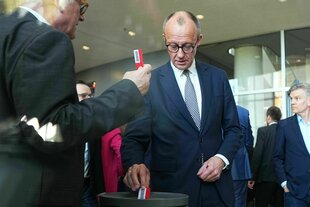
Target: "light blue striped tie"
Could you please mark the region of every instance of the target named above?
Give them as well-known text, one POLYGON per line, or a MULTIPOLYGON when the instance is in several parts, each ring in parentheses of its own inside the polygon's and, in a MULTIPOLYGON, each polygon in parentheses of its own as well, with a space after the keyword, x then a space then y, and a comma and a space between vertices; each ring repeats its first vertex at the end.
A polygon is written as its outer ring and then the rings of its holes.
POLYGON ((199 112, 197 99, 194 87, 191 81, 189 74, 189 70, 184 70, 183 73, 187 78, 185 85, 185 102, 190 113, 192 118, 194 121, 198 129, 200 130, 200 117, 199 112))

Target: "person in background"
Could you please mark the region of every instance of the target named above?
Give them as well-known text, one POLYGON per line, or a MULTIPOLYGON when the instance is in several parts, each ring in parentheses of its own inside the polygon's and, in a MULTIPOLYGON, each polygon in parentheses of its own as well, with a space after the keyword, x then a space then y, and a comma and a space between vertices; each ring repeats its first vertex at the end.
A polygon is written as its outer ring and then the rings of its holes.
POLYGON ((242 135, 242 142, 233 162, 231 170, 234 187, 235 197, 235 203, 234 207, 246 207, 247 201, 247 183, 251 176, 251 171, 249 159, 249 153, 253 150, 253 146, 254 138, 252 134, 252 128, 250 122, 249 115, 249 111, 243 107, 237 105, 237 108, 242 135))
POLYGON ((79 21, 83 21, 88 4, 85 0, 26 0, 25 4, 18 8, 12 14, 0 16, 0 127, 0 185, 1 207, 55 206, 60 207, 68 206, 77 207, 81 205, 83 182, 84 149, 85 143, 94 139, 99 139, 105 133, 133 119, 143 111, 144 103, 143 95, 148 91, 151 67, 147 64, 138 70, 126 72, 122 80, 112 86, 97 97, 79 102, 76 90, 76 82, 74 68, 74 53, 71 41, 75 36, 77 26, 79 21))
POLYGON ((273 160, 275 167, 275 171, 279 182, 284 190, 284 203, 285 207, 310 207, 310 129, 310 84, 298 82, 297 81, 290 87, 289 94, 291 101, 291 109, 294 115, 285 119, 279 121, 278 123, 276 135, 276 142, 274 150, 273 160))
POLYGON ((122 136, 125 129, 126 125, 124 125, 111 131, 107 133, 101 138, 102 148, 102 163, 104 179, 105 188, 105 192, 118 192, 119 180, 123 175, 123 170, 121 158, 120 149, 122 141, 122 136))
POLYGON ((248 183, 248 187, 251 189, 255 189, 255 207, 268 207, 268 205, 272 203, 274 207, 283 207, 283 191, 280 185, 278 184, 277 179, 272 161, 274 148, 277 143, 276 138, 276 132, 277 124, 280 120, 282 115, 280 108, 272 106, 267 109, 266 116, 266 120, 267 126, 262 127, 258 128, 257 134, 257 138, 251 162, 252 175, 252 179, 248 183))
POLYGON ((239 147, 241 139, 241 133, 235 101, 225 72, 211 65, 202 63, 195 60, 196 51, 202 40, 201 27, 199 21, 192 13, 185 11, 178 11, 169 15, 165 20, 163 26, 163 39, 168 50, 170 61, 153 71, 150 85, 150 89, 145 98, 146 106, 144 115, 128 124, 122 142, 121 152, 125 173, 124 183, 134 191, 142 187, 150 186, 154 191, 181 193, 189 194, 189 207, 221 207, 234 205, 234 197, 233 184, 229 168, 239 147), (144 164, 145 153, 150 143, 150 170, 144 164))
MULTIPOLYGON (((101 162, 101 156, 95 156, 95 151, 97 150, 101 151, 100 146, 100 139, 94 140, 85 143, 84 162, 84 183, 83 188, 82 207, 94 207, 98 206, 97 197, 96 195, 104 192, 101 162), (101 172, 96 172, 99 170, 101 172)), ((78 80, 76 85, 77 95, 78 93, 78 98, 80 102, 89 98, 93 97, 93 93, 89 85, 82 80, 78 80)))

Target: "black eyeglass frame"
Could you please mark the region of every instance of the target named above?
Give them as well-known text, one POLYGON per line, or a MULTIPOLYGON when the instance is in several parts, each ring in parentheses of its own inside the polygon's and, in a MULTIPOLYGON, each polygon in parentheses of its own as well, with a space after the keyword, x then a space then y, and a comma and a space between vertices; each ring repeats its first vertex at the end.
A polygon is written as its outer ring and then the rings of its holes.
POLYGON ((84 15, 87 10, 89 6, 89 4, 88 3, 84 3, 80 5, 80 15, 84 15))
POLYGON ((198 38, 194 44, 186 43, 180 46, 174 43, 168 44, 166 44, 166 46, 169 52, 176 53, 178 52, 181 47, 182 51, 186 54, 188 54, 192 53, 197 45, 198 41, 198 38), (168 47, 173 46, 177 47, 177 49, 175 50, 170 50, 172 49, 168 47), (191 48, 189 51, 184 51, 184 47, 188 47, 188 49, 191 48))

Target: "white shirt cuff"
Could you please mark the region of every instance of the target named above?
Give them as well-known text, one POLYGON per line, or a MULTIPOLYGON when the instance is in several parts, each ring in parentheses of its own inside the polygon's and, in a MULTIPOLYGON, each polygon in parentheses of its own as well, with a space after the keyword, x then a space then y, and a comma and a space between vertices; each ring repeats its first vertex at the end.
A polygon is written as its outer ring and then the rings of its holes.
POLYGON ((283 188, 287 185, 287 181, 285 181, 281 183, 281 187, 283 188))
POLYGON ((225 169, 229 164, 229 163, 228 159, 224 156, 220 154, 216 154, 215 156, 220 158, 221 159, 222 159, 225 164, 226 165, 222 168, 225 169))

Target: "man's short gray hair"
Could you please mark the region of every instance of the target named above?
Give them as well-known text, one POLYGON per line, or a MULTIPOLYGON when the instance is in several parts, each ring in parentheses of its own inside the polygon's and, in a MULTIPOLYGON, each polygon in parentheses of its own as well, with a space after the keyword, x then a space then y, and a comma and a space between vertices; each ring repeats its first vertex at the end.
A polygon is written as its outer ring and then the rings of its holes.
POLYGON ((297 90, 297 89, 301 89, 305 91, 308 98, 309 97, 310 99, 310 84, 301 82, 299 81, 295 81, 291 87, 290 88, 288 92, 288 94, 291 94, 291 92, 297 90))

